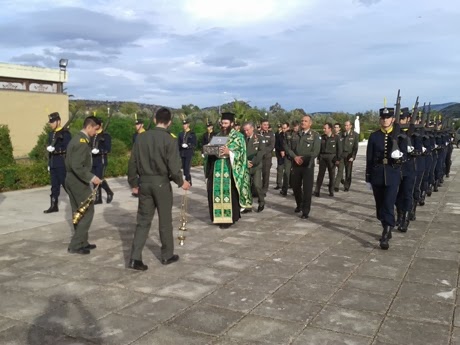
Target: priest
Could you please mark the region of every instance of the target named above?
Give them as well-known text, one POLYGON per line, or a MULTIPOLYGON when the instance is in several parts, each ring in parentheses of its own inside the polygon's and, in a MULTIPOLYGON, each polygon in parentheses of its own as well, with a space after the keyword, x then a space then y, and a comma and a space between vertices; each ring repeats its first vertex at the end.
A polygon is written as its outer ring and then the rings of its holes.
POLYGON ((229 228, 233 224, 239 220, 241 208, 252 208, 252 199, 250 185, 249 173, 246 156, 246 146, 244 136, 233 128, 235 117, 234 113, 226 112, 222 113, 221 124, 221 131, 215 136, 223 136, 228 138, 225 146, 220 147, 220 158, 216 156, 205 156, 205 173, 207 181, 207 188, 209 209, 212 222, 219 225, 221 229, 229 228))

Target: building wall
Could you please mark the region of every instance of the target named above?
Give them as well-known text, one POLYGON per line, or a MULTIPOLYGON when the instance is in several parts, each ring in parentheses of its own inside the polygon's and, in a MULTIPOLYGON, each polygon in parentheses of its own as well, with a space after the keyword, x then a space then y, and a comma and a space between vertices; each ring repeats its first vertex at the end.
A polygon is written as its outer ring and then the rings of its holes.
POLYGON ((68 119, 68 111, 69 107, 68 103, 68 95, 64 94, 60 94, 18 91, 13 91, 0 89, 0 124, 8 125, 13 146, 13 153, 15 158, 26 158, 28 154, 37 143, 38 136, 42 133, 44 125, 47 123, 49 114, 56 111, 60 113, 63 125, 68 119))

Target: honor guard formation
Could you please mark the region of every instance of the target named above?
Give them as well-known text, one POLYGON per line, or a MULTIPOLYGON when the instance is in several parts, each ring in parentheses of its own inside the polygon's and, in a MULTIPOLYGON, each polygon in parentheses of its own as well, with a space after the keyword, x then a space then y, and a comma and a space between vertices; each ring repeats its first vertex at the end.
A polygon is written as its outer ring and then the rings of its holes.
MULTIPOLYGON (((257 212, 263 212, 266 206, 273 155, 277 162, 275 188, 285 198, 292 187, 293 196, 292 213, 298 213, 301 219, 309 219, 312 196, 320 198, 326 172, 328 176, 328 196, 333 198, 343 184, 344 193, 351 190, 353 164, 358 153, 359 136, 349 120, 342 123, 324 123, 322 135, 312 129, 313 121, 311 115, 304 115, 301 120, 279 124, 276 133, 272 131, 268 119, 263 119, 258 127, 254 122, 237 123, 235 113, 223 112, 219 120, 219 131, 208 119, 202 141, 201 154, 204 159, 204 178, 207 190, 209 216, 212 223, 223 229, 229 228, 245 214, 252 212, 253 200, 257 200, 257 212), (319 166, 315 184, 315 165, 319 166)), ((419 110, 418 97, 413 108, 401 108, 399 90, 395 107, 384 107, 379 110, 379 129, 371 134, 367 143, 365 180, 375 199, 376 216, 382 227, 382 233, 379 241, 381 249, 387 250, 394 230, 405 233, 416 218, 417 207, 425 206, 425 199, 442 186, 444 177, 449 177, 455 133, 450 120, 430 117, 430 104, 419 110)), ((186 191, 192 186, 191 163, 198 141, 188 119, 182 118, 183 129, 177 137, 169 132, 173 114, 166 108, 161 108, 153 115, 154 129, 144 129, 144 123, 135 116, 135 130, 131 155, 128 168, 128 181, 133 196, 138 197, 137 220, 128 268, 139 270, 148 270, 142 259, 142 252, 148 237, 155 211, 158 210, 161 251, 161 262, 166 265, 178 261, 179 257, 174 251, 172 216, 173 197, 171 182, 186 191)), ((72 139, 68 129, 70 121, 62 126, 59 113, 51 113, 49 117, 50 132, 48 142, 49 161, 48 165, 51 181, 51 205, 44 213, 57 212, 61 184, 69 196, 73 214, 73 235, 68 248, 68 253, 89 254, 97 245, 88 243, 88 232, 94 213, 94 205, 103 203, 102 189, 106 192, 106 203, 110 204, 115 196, 104 177, 111 149, 111 137, 107 131, 111 114, 105 122, 95 116, 89 116, 84 121, 82 130, 72 139)), ((185 218, 180 230, 186 231, 185 218)), ((180 245, 186 238, 182 235, 180 245)))

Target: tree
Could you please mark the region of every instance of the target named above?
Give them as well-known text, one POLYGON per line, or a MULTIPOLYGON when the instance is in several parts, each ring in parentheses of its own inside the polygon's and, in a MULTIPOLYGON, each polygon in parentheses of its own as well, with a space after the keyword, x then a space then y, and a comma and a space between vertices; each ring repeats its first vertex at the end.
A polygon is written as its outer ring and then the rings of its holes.
MULTIPOLYGON (((136 113, 140 113, 140 108, 138 104, 133 102, 126 102, 121 105, 119 110, 122 114, 129 115, 133 115, 136 113)), ((107 113, 107 109, 106 108, 105 113, 107 113)))

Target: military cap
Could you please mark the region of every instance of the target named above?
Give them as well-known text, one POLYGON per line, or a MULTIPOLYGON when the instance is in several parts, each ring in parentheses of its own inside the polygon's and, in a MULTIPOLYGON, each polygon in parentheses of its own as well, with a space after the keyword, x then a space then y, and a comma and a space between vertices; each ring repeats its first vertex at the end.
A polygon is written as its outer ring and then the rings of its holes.
POLYGON ((135 122, 136 125, 143 125, 144 124, 142 120, 138 119, 136 119, 135 122))
POLYGON ((235 121, 234 125, 236 126, 240 126, 240 123, 237 121, 235 121))
POLYGON ((190 122, 190 120, 186 119, 185 119, 181 122, 184 124, 189 124, 190 122))
POLYGON ((207 127, 213 126, 214 124, 210 121, 207 122, 207 127))
POLYGON ((221 120, 229 120, 230 122, 234 122, 235 116, 236 115, 230 112, 223 112, 221 116, 221 120))
POLYGON ((94 118, 94 122, 95 121, 97 125, 101 126, 102 124, 102 120, 99 118, 95 116, 94 118))
POLYGON ((395 113, 395 109, 393 108, 385 108, 387 107, 379 109, 379 116, 382 118, 387 118, 394 117, 395 113))
POLYGON ((60 115, 58 112, 54 112, 48 115, 49 119, 49 123, 52 123, 58 120, 61 120, 60 115))
POLYGON ((410 117, 410 115, 409 108, 407 107, 403 108, 402 107, 400 115, 400 119, 404 119, 408 117, 410 117))

